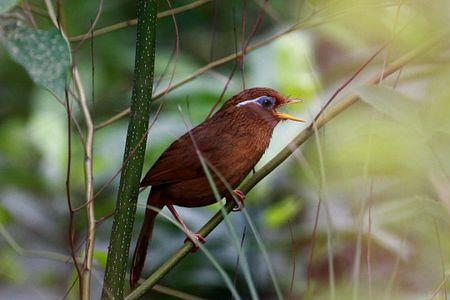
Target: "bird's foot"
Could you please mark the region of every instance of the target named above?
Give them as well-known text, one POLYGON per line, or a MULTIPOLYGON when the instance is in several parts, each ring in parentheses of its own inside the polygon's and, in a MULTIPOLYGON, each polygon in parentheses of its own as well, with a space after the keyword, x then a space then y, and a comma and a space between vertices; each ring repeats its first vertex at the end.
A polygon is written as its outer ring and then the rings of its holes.
POLYGON ((185 238, 184 243, 191 242, 193 245, 193 250, 192 248, 191 252, 194 253, 198 251, 200 247, 200 243, 202 244, 206 243, 206 239, 198 233, 192 233, 192 232, 188 234, 186 240, 185 238))
POLYGON ((232 211, 242 211, 244 207, 244 202, 246 198, 246 196, 243 192, 238 189, 235 189, 230 195, 227 199, 227 201, 232 201, 236 203, 236 205, 233 209, 232 211))

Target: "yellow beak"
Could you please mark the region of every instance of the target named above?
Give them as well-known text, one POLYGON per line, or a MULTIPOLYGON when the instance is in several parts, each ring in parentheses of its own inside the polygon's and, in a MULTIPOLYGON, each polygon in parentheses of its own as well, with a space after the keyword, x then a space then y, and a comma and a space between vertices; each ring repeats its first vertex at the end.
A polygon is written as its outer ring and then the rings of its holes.
MULTIPOLYGON (((279 119, 286 120, 290 120, 300 122, 306 122, 305 120, 292 116, 288 114, 277 112, 275 114, 279 119)), ((291 98, 286 101, 284 105, 288 105, 301 102, 303 101, 299 99, 295 99, 291 98)))
POLYGON ((300 122, 305 122, 305 120, 292 116, 288 114, 276 112, 275 114, 279 119, 286 120, 290 120, 300 122))

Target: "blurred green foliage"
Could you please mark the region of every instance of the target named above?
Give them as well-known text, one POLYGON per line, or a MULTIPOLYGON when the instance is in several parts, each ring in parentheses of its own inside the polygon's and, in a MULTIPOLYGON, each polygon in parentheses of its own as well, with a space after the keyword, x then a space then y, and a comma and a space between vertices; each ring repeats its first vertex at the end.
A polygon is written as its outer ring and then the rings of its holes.
MULTIPOLYGON (((248 196, 247 209, 262 235, 286 298, 333 299, 446 299, 450 261, 450 187, 450 117, 449 53, 446 41, 376 86, 365 86, 365 79, 384 68, 385 64, 416 48, 448 26, 449 1, 387 1, 357 0, 329 1, 274 0, 269 2, 261 26, 250 44, 266 39, 299 22, 299 29, 245 55, 243 69, 236 72, 225 94, 224 100, 247 86, 270 86, 287 95, 304 99, 304 103, 292 108, 291 113, 311 120, 334 91, 343 83, 378 49, 398 32, 393 41, 341 95, 356 93, 363 99, 332 121, 279 168, 262 181, 248 196), (294 264, 293 293, 289 292, 294 264)), ((49 92, 34 84, 27 74, 28 64, 16 64, 7 47, 0 49, 0 223, 21 247, 32 252, 19 253, 0 235, 0 298, 31 299, 38 291, 44 298, 61 298, 75 278, 72 266, 53 259, 36 258, 35 252, 68 255, 68 212, 64 186, 67 163, 67 122, 65 109, 49 92)), ((217 0, 176 15, 180 41, 179 56, 174 58, 175 33, 172 17, 159 18, 157 59, 155 69, 158 84, 155 91, 164 91, 174 71, 173 82, 177 82, 208 63, 234 52, 242 46, 242 17, 246 16, 245 38, 249 37, 263 2, 258 0, 230 1, 217 0)), ((72 43, 72 58, 79 66, 96 124, 101 123, 129 106, 134 58, 135 27, 131 26, 85 41, 72 43), (93 79, 91 54, 94 59, 93 79)), ((234 65, 231 61, 211 70, 165 95, 161 113, 150 131, 144 170, 148 169, 164 149, 186 130, 176 107, 180 105, 193 126, 202 121, 220 94, 234 65)), ((230 295, 222 279, 202 253, 187 257, 160 284, 205 298, 228 299, 230 295)), ((95 131, 94 166, 96 192, 117 171, 122 160, 127 118, 95 131)), ((62 1, 62 23, 70 37, 87 32, 96 14, 98 3, 94 1, 62 1)), ((159 217, 150 252, 151 258, 145 274, 158 265, 183 242, 183 234, 169 222, 159 217)), ((252 235, 247 230, 244 246, 260 298, 275 299, 275 293, 263 258, 252 235)), ((236 254, 224 226, 220 226, 208 240, 207 247, 232 279, 235 272, 236 254)), ((82 205, 84 197, 83 149, 75 127, 73 131, 71 186, 73 204, 82 205)), ((135 1, 105 1, 96 29, 135 18, 135 1)), ((107 220, 97 228, 93 298, 99 296, 111 221, 107 220)), ((262 166, 306 126, 285 122, 276 129, 271 146, 258 166, 262 166)), ((99 220, 113 210, 118 184, 116 179, 95 201, 96 216, 99 220)), ((179 209, 192 229, 198 229, 218 207, 214 206, 201 209, 179 209)), ((75 218, 77 244, 82 243, 86 232, 85 212, 81 210, 75 218)), ((19 16, 30 27, 32 23, 19 6, 0 16, 10 22, 19 16)), ((38 29, 48 32, 52 27, 48 17, 32 12, 38 29)), ((249 290, 239 269, 236 285, 244 300, 249 298, 249 290)), ((246 226, 244 217, 237 212, 231 219, 240 235, 246 226)), ((46 11, 43 1, 33 0, 25 2, 46 11)), ((141 222, 146 195, 144 191, 137 220, 141 222)), ((83 130, 83 118, 75 104, 74 113, 83 130)), ((171 1, 173 8, 193 1, 171 1)), ((168 9, 166 1, 160 1, 160 12, 168 9)), ((157 299, 173 299, 155 292, 157 299)), ((155 103, 151 122, 155 117, 156 107, 161 101, 155 103)), ((69 297, 76 297, 76 287, 69 297)), ((65 59, 51 56, 59 62, 65 59)))

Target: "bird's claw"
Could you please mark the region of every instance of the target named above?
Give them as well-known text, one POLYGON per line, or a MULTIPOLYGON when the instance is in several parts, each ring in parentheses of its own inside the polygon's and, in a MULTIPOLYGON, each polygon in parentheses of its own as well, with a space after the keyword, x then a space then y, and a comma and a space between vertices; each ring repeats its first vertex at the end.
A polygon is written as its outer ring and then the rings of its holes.
POLYGON ((191 242, 193 245, 191 252, 194 253, 198 251, 200 247, 199 248, 199 243, 203 244, 206 243, 206 239, 198 233, 190 233, 184 241, 184 243, 191 242))
POLYGON ((235 212, 239 211, 242 211, 244 207, 244 202, 246 198, 246 195, 241 191, 237 189, 236 188, 233 192, 232 196, 231 194, 232 200, 236 203, 236 207, 235 207, 231 210, 235 212), (235 196, 237 197, 234 197, 235 196))

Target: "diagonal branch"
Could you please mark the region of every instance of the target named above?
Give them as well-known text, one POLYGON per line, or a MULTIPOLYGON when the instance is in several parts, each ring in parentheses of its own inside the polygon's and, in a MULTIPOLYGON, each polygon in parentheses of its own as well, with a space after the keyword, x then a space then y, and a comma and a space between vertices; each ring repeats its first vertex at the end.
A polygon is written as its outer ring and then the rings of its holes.
MULTIPOLYGON (((118 30, 133 26, 137 24, 137 18, 117 23, 94 31, 90 34, 91 29, 87 33, 75 36, 69 38, 69 41, 73 42, 77 41, 81 41, 85 39, 89 39, 112 32, 118 30)), ((211 2, 213 0, 198 0, 191 3, 172 9, 158 13, 157 16, 158 19, 170 16, 173 14, 181 13, 195 8, 207 3, 211 2)))
MULTIPOLYGON (((317 120, 313 121, 313 126, 308 126, 302 131, 284 148, 272 159, 245 182, 241 185, 240 190, 245 193, 249 192, 253 187, 269 174, 283 162, 297 149, 313 135, 315 130, 321 128, 335 117, 344 111, 360 99, 354 94, 347 97, 337 104, 327 109, 317 120)), ((131 300, 137 299, 143 295, 169 272, 173 268, 190 253, 193 246, 191 243, 186 243, 160 266, 155 272, 124 299, 131 300)), ((385 70, 377 74, 368 81, 367 84, 377 84, 379 80, 388 77, 400 69, 412 60, 423 54, 429 50, 445 37, 448 37, 448 33, 443 33, 431 39, 414 50, 409 52, 387 66, 385 70)), ((225 218, 220 210, 199 230, 199 234, 205 237, 210 234, 225 218)), ((224 208, 227 213, 231 212, 235 204, 229 201, 224 208)))

